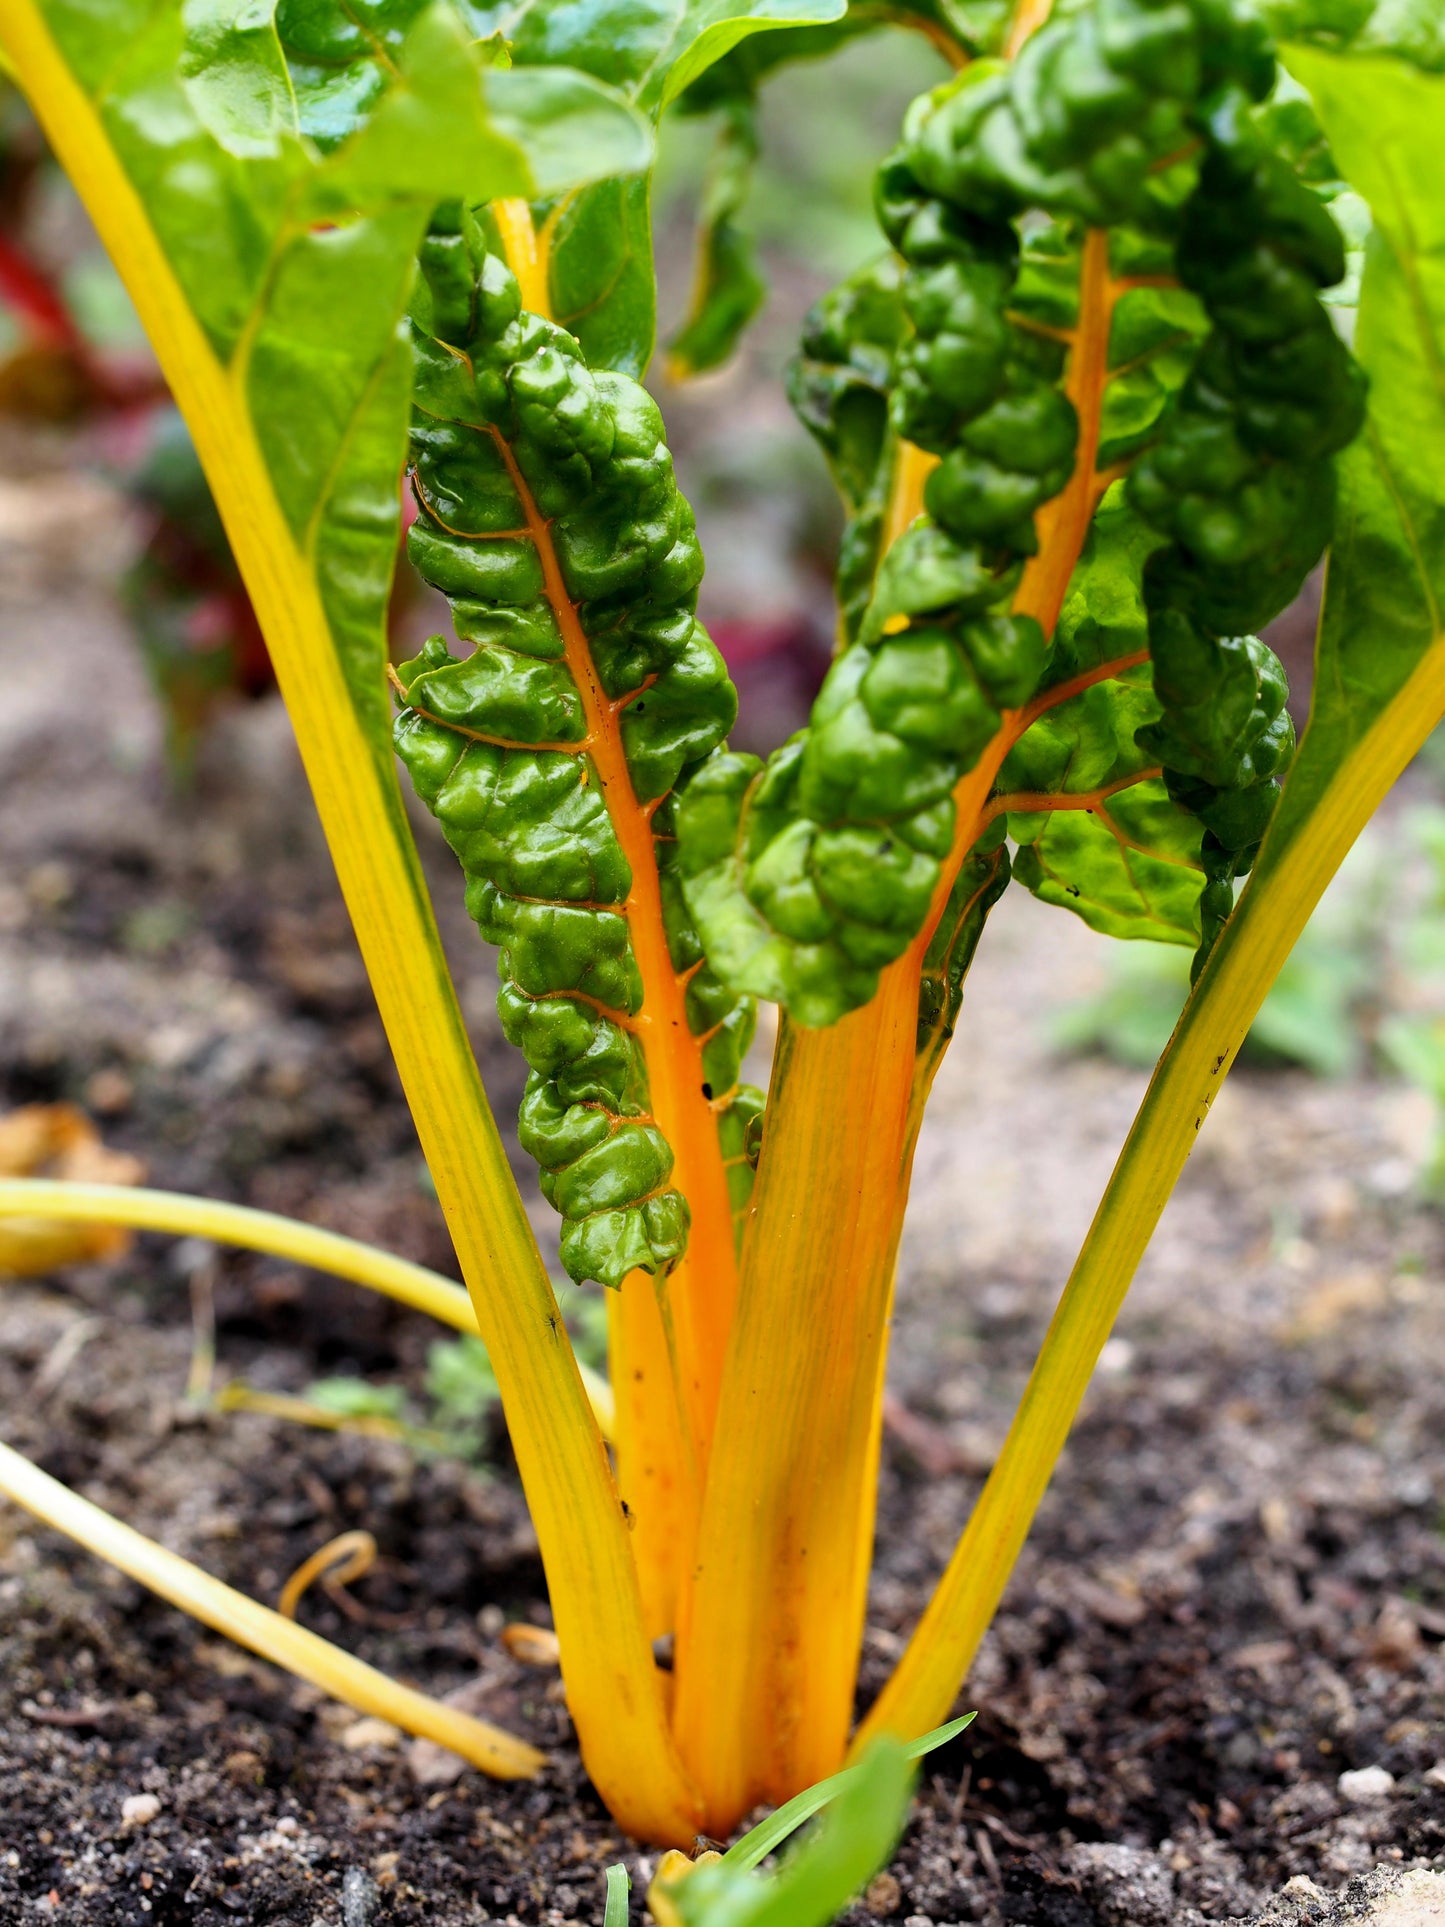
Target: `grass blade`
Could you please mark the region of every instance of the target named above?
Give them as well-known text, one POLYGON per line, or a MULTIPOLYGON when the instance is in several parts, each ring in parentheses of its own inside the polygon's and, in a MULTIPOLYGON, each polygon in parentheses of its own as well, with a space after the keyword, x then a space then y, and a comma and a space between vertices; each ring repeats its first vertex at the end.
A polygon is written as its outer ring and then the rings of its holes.
POLYGON ((606 1874, 606 1902, 603 1927, 628 1927, 629 1913, 630 1878, 624 1864, 616 1863, 608 1868, 606 1874))

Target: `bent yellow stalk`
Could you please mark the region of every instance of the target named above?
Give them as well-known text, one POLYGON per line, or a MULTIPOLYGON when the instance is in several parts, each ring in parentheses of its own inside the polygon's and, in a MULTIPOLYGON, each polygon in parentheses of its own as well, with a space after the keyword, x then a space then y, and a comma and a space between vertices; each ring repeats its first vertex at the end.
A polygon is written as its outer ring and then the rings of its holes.
POLYGON ((436 1741, 496 1778, 534 1778, 546 1759, 537 1749, 496 1727, 396 1682, 286 1617, 239 1592, 85 1500, 6 1445, 0 1443, 0 1494, 215 1630, 361 1712, 381 1717, 410 1733, 436 1741))
MULTIPOLYGON (((127 1226, 134 1229, 199 1237, 278 1257, 361 1284, 461 1332, 477 1334, 480 1326, 467 1290, 428 1268, 340 1234, 290 1218, 244 1206, 148 1188, 42 1179, 0 1179, 0 1220, 18 1217, 127 1226)), ((579 1373, 603 1437, 610 1438, 615 1422, 615 1401, 608 1381, 578 1360, 579 1373)))
POLYGON ((145 1188, 41 1179, 0 1179, 0 1218, 25 1217, 106 1224, 207 1239, 265 1253, 358 1282, 464 1332, 478 1331, 475 1312, 465 1289, 425 1267, 334 1232, 274 1213, 200 1197, 145 1188))
POLYGON ((111 146, 94 104, 69 69, 35 0, 6 0, 2 37, 23 89, 127 287, 196 444, 269 650, 391 1047, 494 1367, 546 1566, 574 1717, 589 1770, 622 1826, 646 1837, 686 1843, 695 1832, 694 1799, 670 1740, 616 1487, 533 1238, 472 1058, 393 776, 384 777, 350 700, 310 558, 300 552, 274 494, 246 404, 246 367, 221 365, 186 300, 135 187, 111 146))

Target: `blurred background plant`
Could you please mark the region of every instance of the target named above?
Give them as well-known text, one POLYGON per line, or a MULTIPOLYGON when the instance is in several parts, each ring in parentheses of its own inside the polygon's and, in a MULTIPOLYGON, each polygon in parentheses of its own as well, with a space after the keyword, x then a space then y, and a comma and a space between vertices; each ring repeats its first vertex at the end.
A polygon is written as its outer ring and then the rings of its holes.
MULTIPOLYGON (((877 29, 822 66, 804 59, 762 76, 730 59, 707 90, 690 89, 664 127, 654 210, 659 235, 661 339, 672 347, 653 367, 685 486, 696 505, 710 564, 702 611, 741 688, 740 742, 768 749, 803 723, 833 648, 832 575, 841 522, 821 457, 785 404, 781 375, 808 305, 881 245, 871 210, 872 172, 908 100, 947 69, 922 35, 877 29), (710 257, 739 282, 721 322, 689 313, 710 257), (691 331, 691 356, 677 349, 691 331)), ((189 437, 164 388, 122 287, 18 92, 0 80, 0 415, 25 432, 60 438, 122 491, 134 508, 135 550, 119 595, 166 716, 170 774, 183 787, 195 780, 204 732, 221 707, 262 696, 274 682, 262 640, 189 437)), ((408 654, 445 615, 402 557, 391 618, 398 655, 408 654)), ((816 36, 820 54, 838 38, 830 29, 816 36)))
MULTIPOLYGON (((1400 1077, 1430 1100, 1435 1113, 1433 1145, 1416 1179, 1424 1196, 1445 1206, 1445 805, 1432 799, 1441 790, 1442 758, 1433 752, 1423 757, 1407 781, 1414 801, 1402 803, 1392 821, 1363 835, 1322 901, 1249 1033, 1242 1060, 1261 1068, 1294 1067, 1325 1080, 1342 1080, 1370 1072, 1400 1077)), ((1102 961, 1102 985, 1061 1010, 1049 1025, 1050 1042, 1059 1050, 1100 1055, 1128 1067, 1151 1068, 1176 1020, 1188 989, 1188 955, 1167 946, 1110 945, 1102 961)))
MULTIPOLYGON (((234 1379, 221 1389, 216 1402, 220 1408, 264 1410, 305 1423, 395 1437, 423 1456, 443 1456, 479 1466, 495 1455, 500 1415, 500 1395, 487 1351, 479 1336, 464 1334, 434 1341, 428 1346, 419 1397, 398 1382, 368 1378, 352 1370, 312 1381, 300 1398, 277 1398, 234 1379)), ((605 1373, 607 1350, 607 1312, 599 1289, 586 1290, 555 1280, 575 1353, 584 1366, 605 1373)))

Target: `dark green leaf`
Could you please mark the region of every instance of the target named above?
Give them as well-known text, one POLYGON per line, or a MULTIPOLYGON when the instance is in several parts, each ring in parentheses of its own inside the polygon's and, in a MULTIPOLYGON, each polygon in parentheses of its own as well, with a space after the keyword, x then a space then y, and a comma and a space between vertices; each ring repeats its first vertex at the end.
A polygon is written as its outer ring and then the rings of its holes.
MULTIPOLYGON (((1012 873, 1041 899, 1072 910, 1092 927, 1112 936, 1198 944, 1202 830, 1199 820, 1172 800, 1134 737, 1162 714, 1147 662, 1081 690, 1043 715, 1015 746, 999 774, 997 806, 1015 796, 1027 796, 1027 806, 1008 810, 1008 833, 1019 847, 1012 873)), ((1159 541, 1122 502, 1111 500, 1098 513, 1061 614, 1043 693, 1145 650, 1149 629, 1141 589, 1144 562, 1159 541)))

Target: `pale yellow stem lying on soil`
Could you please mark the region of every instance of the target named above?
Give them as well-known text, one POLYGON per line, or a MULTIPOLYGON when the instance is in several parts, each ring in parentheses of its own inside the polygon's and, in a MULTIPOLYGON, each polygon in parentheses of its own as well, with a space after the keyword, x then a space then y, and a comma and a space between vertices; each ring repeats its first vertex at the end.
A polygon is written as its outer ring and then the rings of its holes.
POLYGON ((394 1681, 324 1639, 230 1587, 91 1504, 8 1447, 0 1443, 0 1494, 215 1630, 361 1712, 382 1718, 410 1733, 436 1741, 496 1778, 534 1778, 546 1759, 537 1749, 497 1728, 394 1681))
MULTIPOLYGON (((0 1179, 0 1220, 16 1217, 125 1226, 139 1230, 198 1237, 266 1253, 364 1285, 462 1332, 478 1334, 477 1315, 466 1289, 427 1268, 337 1233, 293 1219, 244 1206, 146 1188, 66 1181, 0 1179)), ((606 1380, 579 1361, 584 1386, 603 1435, 610 1437, 614 1423, 614 1395, 606 1380)))

